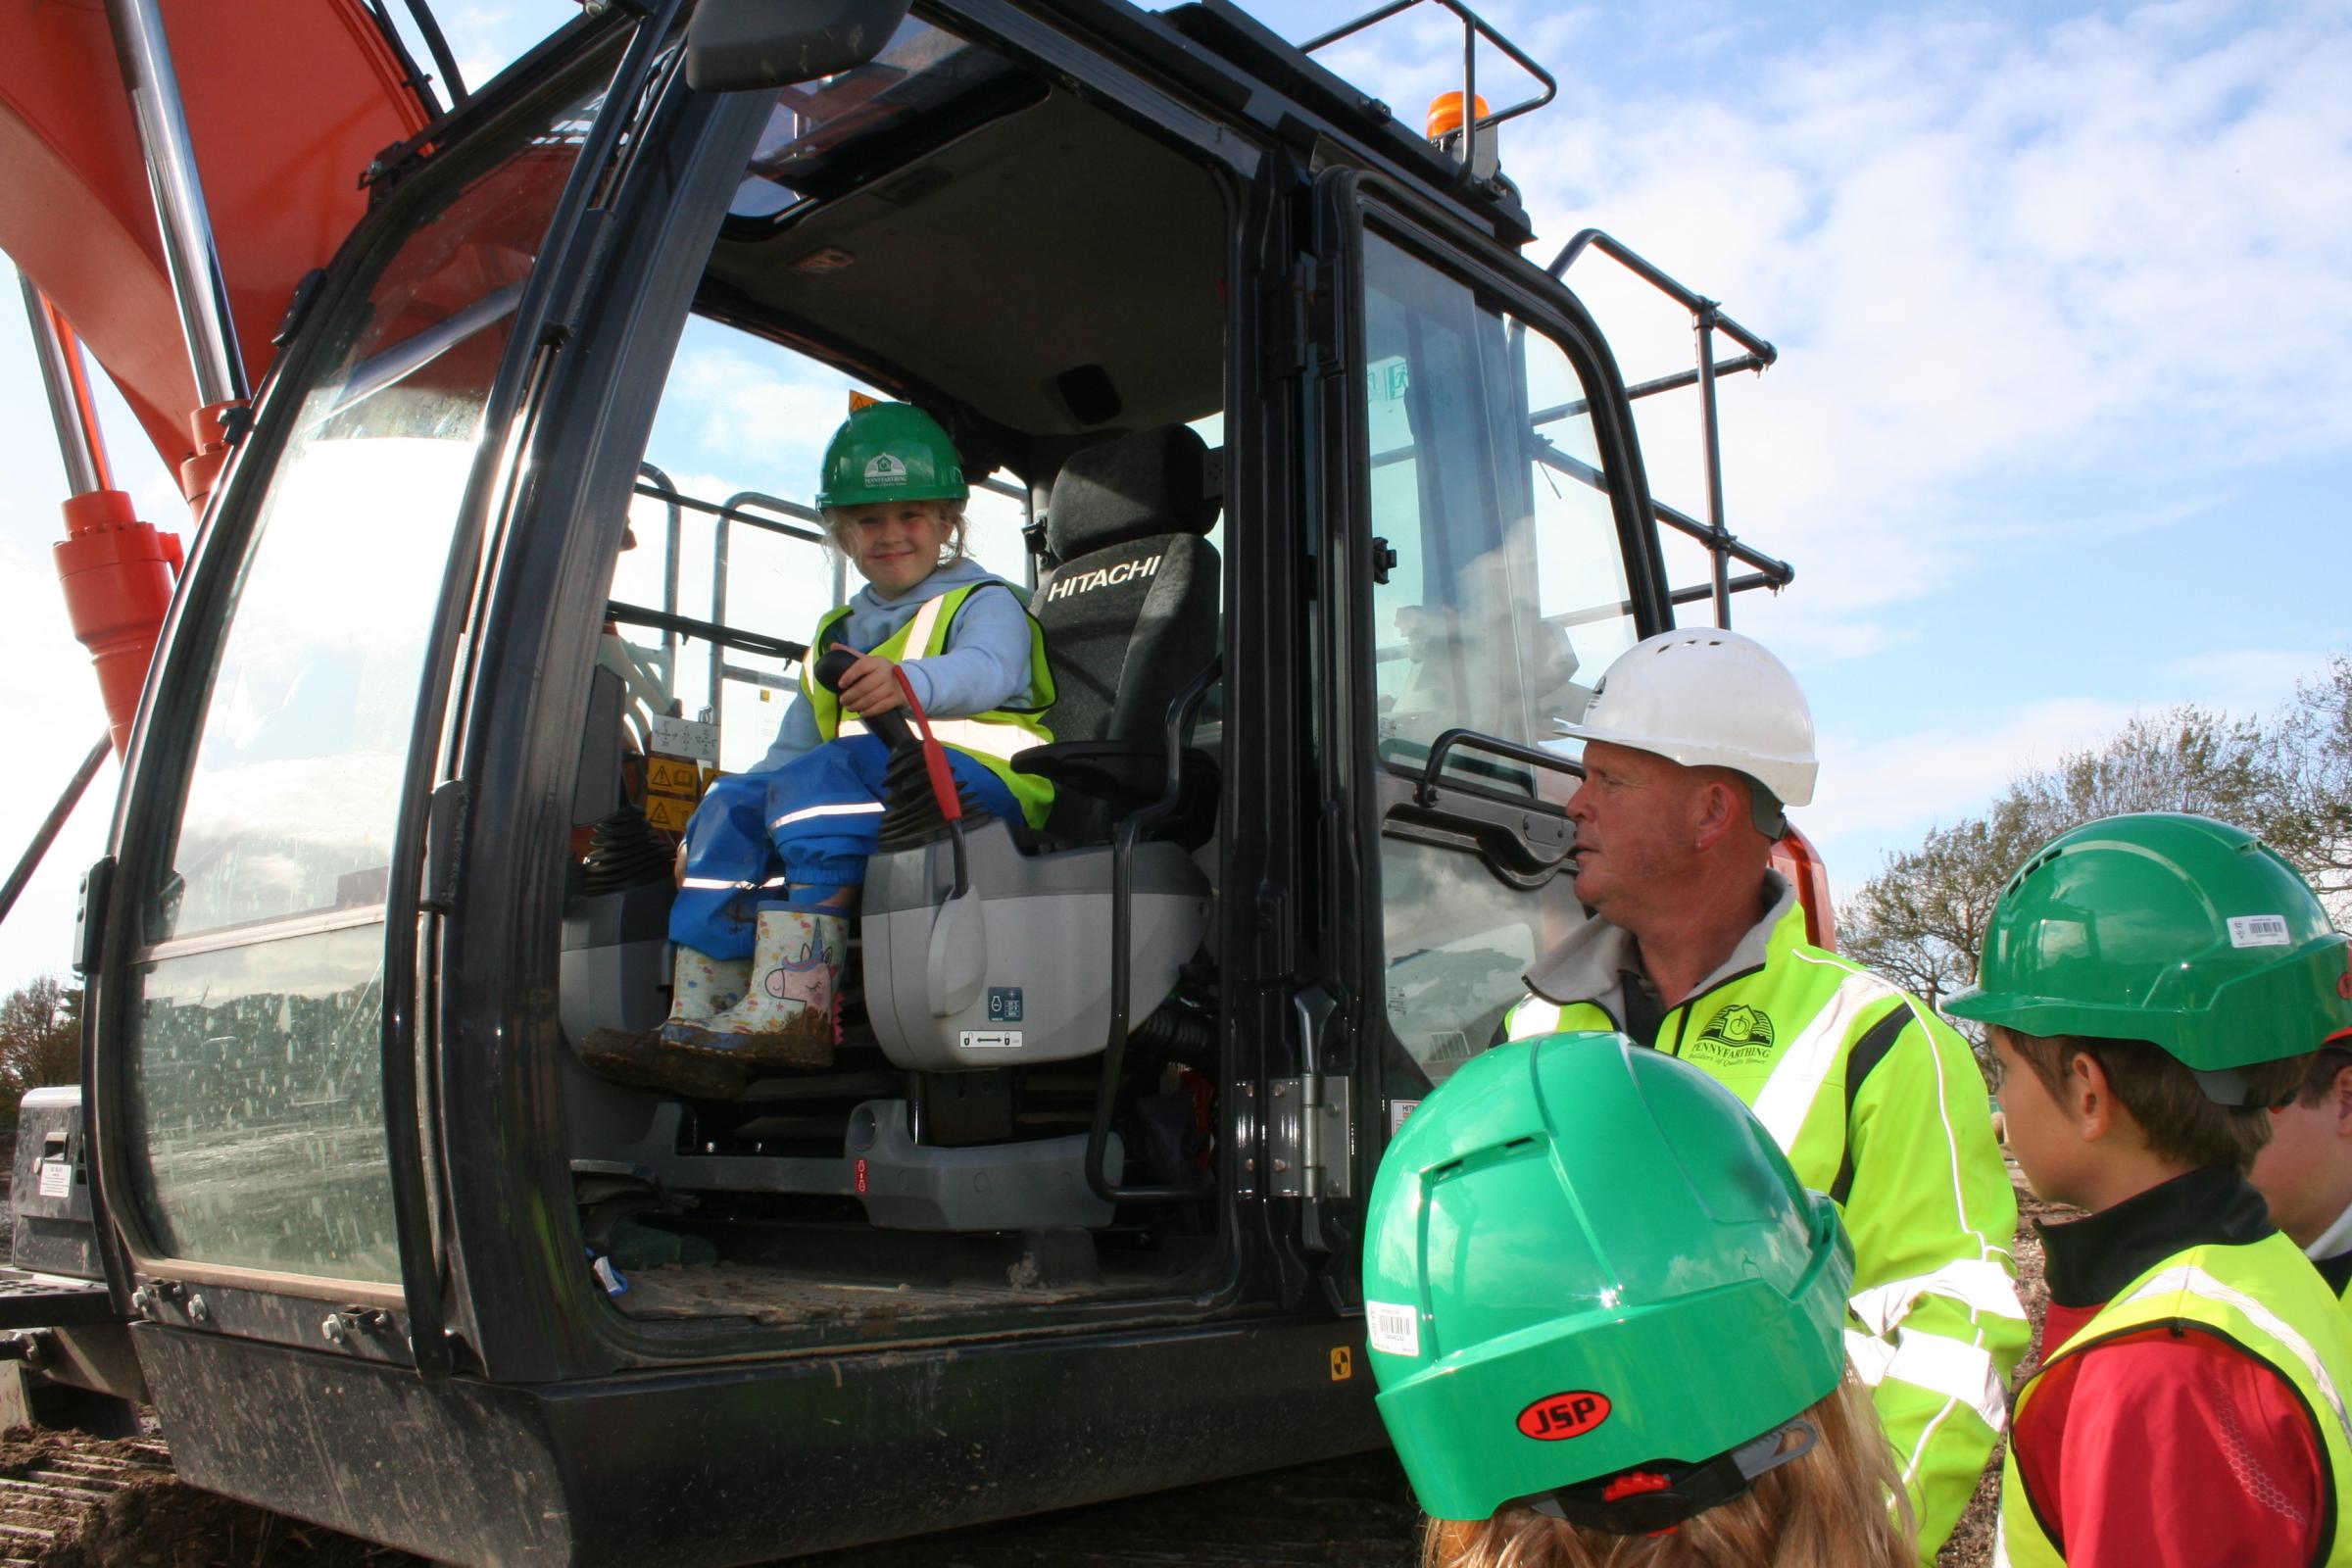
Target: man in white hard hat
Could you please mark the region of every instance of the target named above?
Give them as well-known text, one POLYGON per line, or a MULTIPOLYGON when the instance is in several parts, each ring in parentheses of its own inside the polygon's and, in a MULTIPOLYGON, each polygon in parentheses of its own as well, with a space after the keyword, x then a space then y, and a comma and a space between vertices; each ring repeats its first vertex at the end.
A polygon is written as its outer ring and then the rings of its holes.
POLYGON ((1964 1509, 2006 1418, 2006 1381, 2031 1336, 2013 1282, 2014 1194, 1990 1127, 1984 1082, 1967 1046, 1927 1005, 1859 966, 1808 944, 1796 891, 1767 864, 1771 844, 1787 830, 1784 809, 1810 802, 1817 768, 1811 713, 1790 672, 1763 646, 1735 632, 1702 628, 1648 637, 1609 666, 1582 722, 1561 726, 1584 741, 1586 778, 1567 808, 1576 829, 1576 895, 1595 915, 1527 972, 1532 994, 1506 1019, 1513 1039, 1571 1029, 1619 1029, 1697 1064, 1744 1101, 1787 1152, 1802 1181, 1838 1200, 1858 1255, 1847 1347, 1893 1445, 1921 1530, 1921 1561, 1931 1561, 1964 1509))

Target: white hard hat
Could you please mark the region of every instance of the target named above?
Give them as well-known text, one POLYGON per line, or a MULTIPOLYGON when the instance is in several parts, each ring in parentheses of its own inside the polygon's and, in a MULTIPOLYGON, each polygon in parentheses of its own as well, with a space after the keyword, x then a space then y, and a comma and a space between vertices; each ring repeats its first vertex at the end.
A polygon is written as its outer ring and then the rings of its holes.
POLYGON ((1698 628, 1654 634, 1620 656, 1604 673, 1582 722, 1560 721, 1561 734, 1649 752, 1688 766, 1721 766, 1757 779, 1784 806, 1801 807, 1811 802, 1817 771, 1814 729, 1808 706, 1793 676, 1778 658, 1753 639, 1726 629, 1698 628))

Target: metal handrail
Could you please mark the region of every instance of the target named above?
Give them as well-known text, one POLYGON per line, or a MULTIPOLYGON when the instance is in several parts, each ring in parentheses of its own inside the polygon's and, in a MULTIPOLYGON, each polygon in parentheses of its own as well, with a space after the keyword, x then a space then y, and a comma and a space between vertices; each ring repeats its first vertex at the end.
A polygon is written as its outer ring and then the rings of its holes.
POLYGON ((1712 594, 1718 626, 1730 626, 1732 583, 1728 565, 1735 555, 1769 574, 1777 568, 1784 583, 1793 575, 1788 566, 1740 546, 1725 525, 1719 417, 1715 383, 1721 373, 1768 367, 1778 359, 1776 347, 1721 312, 1719 303, 1695 292, 1602 230, 1589 227, 1573 236, 1547 270, 1558 279, 1589 250, 1598 250, 1692 313, 1696 369, 1643 384, 1643 395, 1693 384, 1700 390, 1700 420, 1707 519, 1703 524, 1660 503, 1654 507, 1658 518, 1698 539, 1708 549, 1712 566, 1712 594), (1748 351, 1747 356, 1716 366, 1713 335, 1719 329, 1748 351))
MULTIPOLYGON (((1435 0, 1463 21, 1464 30, 1461 107, 1464 122, 1456 182, 1467 183, 1474 170, 1478 134, 1550 103, 1558 94, 1556 77, 1459 0, 1435 0), (1544 85, 1541 94, 1483 117, 1476 116, 1476 44, 1482 35, 1544 85)), ((1307 55, 1408 10, 1424 0, 1391 0, 1373 11, 1298 45, 1300 52, 1307 55)))

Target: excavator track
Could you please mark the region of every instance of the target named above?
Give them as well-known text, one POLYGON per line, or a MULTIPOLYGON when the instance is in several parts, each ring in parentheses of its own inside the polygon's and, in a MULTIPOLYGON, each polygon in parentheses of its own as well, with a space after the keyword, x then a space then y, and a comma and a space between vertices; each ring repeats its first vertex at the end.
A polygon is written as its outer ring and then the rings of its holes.
MULTIPOLYGON (((774 1568, 1406 1568, 1414 1559, 1416 1516, 1394 1459, 1382 1452, 972 1529, 779 1562, 774 1568)), ((426 1560, 206 1493, 176 1479, 166 1444, 157 1439, 102 1440, 70 1431, 15 1428, 0 1436, 0 1568, 429 1568, 426 1560)))
POLYGON ((90 1528, 112 1501, 130 1487, 174 1484, 169 1451, 161 1441, 145 1439, 104 1441, 79 1439, 74 1434, 14 1430, 0 1446, 0 1568, 32 1568, 56 1562, 97 1532, 90 1528))

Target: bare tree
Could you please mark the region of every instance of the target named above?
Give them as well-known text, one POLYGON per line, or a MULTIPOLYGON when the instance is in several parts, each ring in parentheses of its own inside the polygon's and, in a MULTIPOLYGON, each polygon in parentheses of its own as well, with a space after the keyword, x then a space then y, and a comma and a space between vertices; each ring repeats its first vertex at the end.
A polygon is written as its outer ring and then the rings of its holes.
POLYGON ((1841 944, 1849 955, 1935 1003, 1972 983, 1988 920, 2003 885, 2035 848, 2069 828, 2111 814, 2151 810, 2190 811, 2236 823, 2259 834, 2312 880, 2342 924, 2352 902, 2352 655, 2299 687, 2293 704, 2270 721, 2239 720, 2191 706, 2134 719, 2108 741, 2013 780, 1985 812, 1933 827, 1917 849, 1890 855, 1839 912, 1841 944))
POLYGON ((2328 904, 2339 926, 2352 926, 2352 656, 2339 656, 2320 674, 2303 682, 2271 736, 2271 766, 2276 794, 2264 818, 2263 835, 2307 875, 2328 904))

